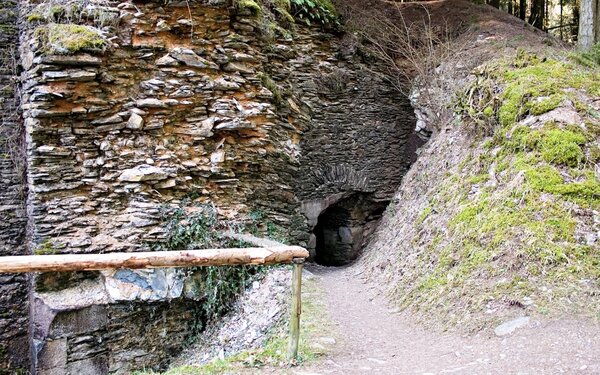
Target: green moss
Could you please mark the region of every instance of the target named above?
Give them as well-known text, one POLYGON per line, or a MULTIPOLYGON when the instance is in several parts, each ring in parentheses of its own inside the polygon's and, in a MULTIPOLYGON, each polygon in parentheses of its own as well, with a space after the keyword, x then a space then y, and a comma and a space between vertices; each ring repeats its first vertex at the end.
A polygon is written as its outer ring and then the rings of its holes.
POLYGON ((45 21, 45 19, 43 15, 39 13, 34 12, 34 13, 29 14, 26 19, 28 20, 26 21, 32 23, 35 22, 40 22, 45 21))
POLYGON ((282 25, 287 27, 291 26, 294 22, 294 18, 291 14, 291 5, 290 0, 271 0, 273 10, 276 15, 278 20, 282 25))
POLYGON ((51 255, 56 254, 58 250, 56 248, 54 244, 51 240, 47 239, 36 247, 33 251, 35 255, 51 255))
POLYGON ((493 107, 489 106, 484 108, 483 113, 486 117, 493 117, 495 112, 494 111, 493 107))
POLYGON ((428 206, 422 211, 417 220, 417 223, 421 224, 433 211, 433 207, 432 206, 428 206))
MULTIPOLYGON (((483 321, 491 318, 484 312, 489 301, 493 306, 510 301, 517 303, 526 297, 535 301, 535 307, 549 313, 570 311, 587 312, 600 307, 597 299, 592 300, 581 289, 581 280, 591 280, 591 285, 600 286, 600 253, 583 244, 576 230, 589 226, 581 214, 600 207, 600 183, 595 169, 600 152, 597 140, 600 134, 597 115, 586 98, 594 97, 600 77, 597 71, 585 69, 566 61, 540 59, 521 51, 512 63, 496 63, 476 73, 478 79, 458 98, 457 111, 469 126, 485 128, 486 132, 477 132, 475 137, 486 136, 444 179, 432 200, 440 211, 451 215, 444 236, 437 236, 412 260, 415 273, 405 272, 398 291, 403 305, 436 312, 444 322, 466 320, 475 329, 482 328, 471 318, 478 315, 483 321), (562 106, 568 106, 574 102, 584 123, 568 124, 557 122, 519 124, 526 116, 542 114, 562 106), (566 299, 578 306, 558 306, 559 302, 566 299)), ((426 216, 424 210, 417 221, 419 225, 426 216)))
POLYGON ((585 52, 579 52, 570 54, 571 59, 582 65, 586 67, 593 68, 600 67, 600 43, 593 46, 589 51, 585 52))
POLYGON ((250 12, 252 15, 257 16, 261 14, 262 9, 260 5, 254 0, 235 0, 234 3, 236 8, 240 10, 244 10, 250 12))
POLYGON ((99 49, 103 48, 106 44, 105 40, 97 29, 91 27, 73 24, 48 24, 37 28, 35 32, 37 36, 40 40, 46 53, 53 54, 71 54, 76 53, 82 50, 99 49))
POLYGON ((564 100, 570 98, 569 89, 585 89, 592 94, 596 93, 598 89, 597 84, 600 77, 598 71, 588 71, 577 68, 568 62, 549 59, 541 62, 535 55, 527 55, 528 57, 522 56, 517 58, 513 67, 517 68, 495 67, 496 72, 486 72, 505 86, 501 99, 501 104, 498 111, 498 117, 502 126, 509 126, 518 121, 526 114, 538 115, 549 111, 557 107, 564 100))
POLYGON ((599 146, 595 144, 590 147, 589 156, 589 158, 591 163, 594 164, 600 163, 600 146, 599 146))
POLYGON ((525 171, 525 175, 528 181, 534 189, 543 192, 560 195, 567 199, 578 203, 584 206, 590 206, 595 208, 600 207, 600 183, 598 179, 592 171, 588 171, 580 181, 572 182, 566 182, 556 168, 546 165, 527 168, 525 171))
POLYGON ((552 129, 542 134, 539 146, 543 159, 549 163, 562 164, 569 166, 578 166, 584 159, 584 154, 580 146, 586 143, 586 137, 580 133, 576 133, 570 130, 552 129))
POLYGON ((530 110, 531 114, 536 115, 540 115, 544 113, 548 112, 558 107, 565 98, 565 96, 561 94, 554 94, 545 98, 541 98, 541 100, 535 101, 530 105, 530 110))
POLYGON ((273 94, 273 98, 276 104, 280 105, 281 104, 283 100, 280 88, 268 74, 263 72, 264 73, 259 73, 259 77, 264 87, 266 88, 273 94))

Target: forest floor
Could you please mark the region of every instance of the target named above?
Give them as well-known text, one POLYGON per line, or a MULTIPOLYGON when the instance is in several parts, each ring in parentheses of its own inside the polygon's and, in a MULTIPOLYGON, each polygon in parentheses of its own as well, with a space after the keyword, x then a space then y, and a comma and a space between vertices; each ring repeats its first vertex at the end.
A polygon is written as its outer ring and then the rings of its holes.
MULTIPOLYGON (((329 374, 562 374, 600 374, 600 326, 597 322, 573 319, 548 321, 530 320, 528 324, 510 334, 500 337, 491 332, 482 332, 474 336, 454 332, 444 333, 426 329, 414 323, 417 318, 389 306, 377 287, 361 279, 361 270, 356 266, 337 268, 309 266, 309 271, 314 274, 325 291, 323 295, 333 326, 331 338, 322 338, 321 343, 327 344, 330 353, 321 360, 288 370, 288 374, 306 375, 329 374)), ((265 373, 282 373, 281 369, 265 369, 265 373)))

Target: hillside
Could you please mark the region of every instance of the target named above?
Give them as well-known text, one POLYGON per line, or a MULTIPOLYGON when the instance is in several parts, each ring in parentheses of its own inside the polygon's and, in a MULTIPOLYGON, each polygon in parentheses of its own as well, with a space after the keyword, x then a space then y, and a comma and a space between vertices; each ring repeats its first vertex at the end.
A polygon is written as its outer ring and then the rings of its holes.
POLYGON ((412 97, 433 137, 419 152, 419 158, 405 177, 361 263, 372 279, 385 287, 390 296, 401 307, 417 313, 428 323, 436 322, 446 329, 477 330, 491 326, 511 317, 530 315, 554 318, 581 314, 598 318, 600 303, 600 248, 598 240, 600 197, 599 143, 600 139, 600 94, 598 62, 592 55, 582 56, 567 52, 554 40, 488 8, 484 11, 466 2, 436 2, 431 11, 434 20, 436 10, 447 9, 446 19, 462 19, 454 12, 468 7, 479 19, 451 42, 456 52, 445 57, 430 80, 419 80, 412 97))

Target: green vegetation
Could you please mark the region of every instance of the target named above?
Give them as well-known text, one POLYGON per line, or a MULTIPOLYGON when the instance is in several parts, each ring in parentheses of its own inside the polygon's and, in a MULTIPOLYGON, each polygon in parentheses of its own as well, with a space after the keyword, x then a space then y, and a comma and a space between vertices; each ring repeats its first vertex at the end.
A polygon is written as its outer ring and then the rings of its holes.
POLYGON ((321 25, 327 27, 339 27, 339 18, 331 0, 233 0, 234 7, 240 11, 245 12, 253 16, 262 18, 262 26, 263 32, 268 31, 272 31, 280 26, 287 29, 292 28, 296 20, 297 20, 309 26, 313 25, 321 25))
POLYGON ((106 8, 102 2, 86 0, 71 0, 58 2, 52 1, 45 1, 39 4, 29 12, 26 20, 31 23, 57 23, 66 24, 73 23, 78 24, 85 20, 92 22, 96 26, 100 27, 110 25, 115 25, 119 23, 118 13, 110 11, 106 8))
MULTIPOLYGON (((164 250, 171 250, 231 247, 243 247, 247 244, 222 238, 219 234, 220 230, 215 207, 211 205, 198 204, 186 198, 178 209, 164 213, 168 237, 164 243, 153 244, 153 249, 157 251, 164 250)), ((193 270, 192 281, 189 286, 191 292, 202 299, 201 311, 207 320, 213 319, 226 312, 234 298, 245 289, 250 278, 262 271, 263 267, 251 266, 233 266, 231 267, 201 267, 193 270)))
POLYGON ((537 115, 554 109, 564 100, 569 98, 568 89, 587 89, 591 95, 600 95, 600 84, 598 80, 598 73, 582 71, 565 62, 549 59, 543 62, 527 62, 517 59, 517 63, 524 66, 517 69, 510 69, 505 72, 502 79, 506 84, 498 114, 500 122, 503 126, 508 126, 521 119, 525 115, 531 113, 532 109, 537 115))
POLYGON ((260 5, 254 0, 234 0, 234 5, 236 9, 243 11, 247 11, 251 14, 255 16, 259 15, 261 13, 262 9, 260 5))
POLYGON ((308 25, 313 23, 320 24, 327 26, 338 26, 339 24, 338 16, 334 6, 331 0, 291 0, 292 11, 295 16, 308 25))
MULTIPOLYGON (((520 51, 515 61, 493 65, 480 70, 476 80, 457 101, 457 111, 478 134, 491 136, 469 154, 445 180, 432 201, 452 215, 446 232, 440 232, 417 260, 424 271, 412 277, 415 286, 402 296, 403 305, 437 310, 445 314, 444 322, 458 321, 468 314, 508 303, 524 306, 529 299, 533 309, 545 314, 567 311, 588 312, 600 306, 590 306, 581 289, 582 280, 588 280, 592 288, 600 288, 600 252, 577 234, 583 219, 578 212, 600 209, 600 182, 594 169, 598 159, 597 147, 600 125, 585 97, 598 97, 599 72, 566 61, 538 58, 520 51), (537 116, 557 108, 574 111, 583 119, 577 123, 533 122, 518 123, 529 115, 537 116)), ((418 217, 419 224, 433 214, 430 205, 418 217)), ((469 318, 473 325, 484 324, 469 318)))
MULTIPOLYGON (((287 328, 283 326, 276 329, 261 348, 246 351, 222 360, 215 360, 207 364, 195 366, 185 366, 174 368, 161 375, 209 375, 239 373, 251 373, 257 369, 265 367, 272 369, 289 367, 289 363, 285 358, 288 343, 287 328)), ((312 345, 318 338, 331 333, 332 328, 324 305, 322 296, 324 292, 315 280, 308 280, 303 281, 302 328, 299 349, 299 363, 312 361, 327 353, 322 348, 312 345)), ((151 375, 157 373, 151 372, 139 372, 134 375, 151 375)))
POLYGON ((264 87, 270 91, 273 95, 273 99, 277 105, 281 105, 283 101, 283 99, 281 91, 279 87, 268 74, 263 72, 258 75, 264 87))
POLYGON ((283 228, 272 222, 261 209, 252 211, 248 214, 249 222, 245 227, 244 230, 251 233, 253 235, 259 237, 265 237, 283 244, 290 244, 290 239, 283 228))
POLYGON ((595 68, 600 67, 600 43, 594 45, 590 50, 586 52, 572 53, 570 56, 573 60, 582 65, 589 68, 595 68))
POLYGON ((52 241, 48 239, 46 239, 46 240, 37 246, 34 250, 34 254, 37 255, 51 255, 56 254, 58 250, 55 247, 52 241))
POLYGON ((82 50, 101 49, 107 44, 105 40, 97 29, 87 26, 72 24, 50 24, 37 27, 35 32, 43 47, 44 52, 50 54, 72 54, 82 50))

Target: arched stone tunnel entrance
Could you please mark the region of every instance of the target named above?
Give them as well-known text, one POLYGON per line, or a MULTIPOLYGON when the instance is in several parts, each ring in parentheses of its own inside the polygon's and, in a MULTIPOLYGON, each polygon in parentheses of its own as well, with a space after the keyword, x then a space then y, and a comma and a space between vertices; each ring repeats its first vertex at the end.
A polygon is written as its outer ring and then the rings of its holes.
POLYGON ((389 202, 373 200, 372 195, 363 193, 354 193, 349 196, 338 200, 330 204, 318 214, 312 233, 311 249, 312 257, 316 263, 327 266, 339 266, 347 264, 357 259, 371 234, 373 233, 389 202))

